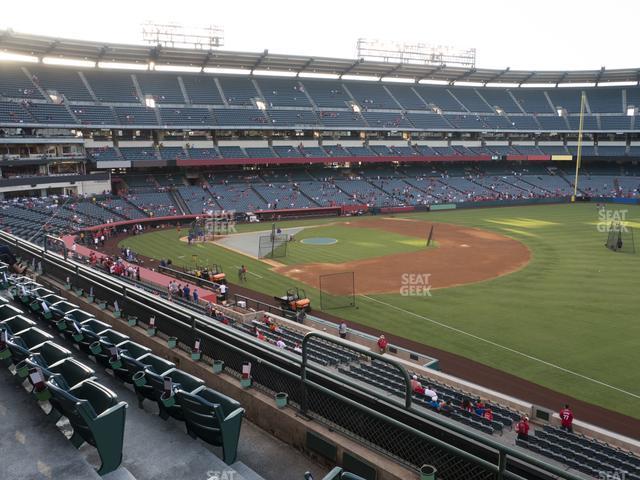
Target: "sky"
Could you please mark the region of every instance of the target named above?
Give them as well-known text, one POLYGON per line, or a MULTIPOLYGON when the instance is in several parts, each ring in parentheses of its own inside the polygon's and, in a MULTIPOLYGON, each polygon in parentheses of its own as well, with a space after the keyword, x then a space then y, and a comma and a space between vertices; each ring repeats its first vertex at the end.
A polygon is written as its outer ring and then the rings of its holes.
POLYGON ((141 24, 148 20, 156 23, 175 22, 186 26, 221 25, 225 32, 225 50, 280 53, 347 58, 355 58, 357 38, 456 46, 477 49, 476 66, 480 68, 562 70, 638 67, 636 22, 640 15, 640 0, 613 0, 611 9, 593 0, 536 0, 434 1, 322 0, 315 2, 280 0, 207 1, 199 0, 172 1, 160 0, 113 0, 104 4, 88 0, 31 0, 26 4, 12 0, 1 0, 0 29, 58 37, 121 43, 142 43, 141 24))

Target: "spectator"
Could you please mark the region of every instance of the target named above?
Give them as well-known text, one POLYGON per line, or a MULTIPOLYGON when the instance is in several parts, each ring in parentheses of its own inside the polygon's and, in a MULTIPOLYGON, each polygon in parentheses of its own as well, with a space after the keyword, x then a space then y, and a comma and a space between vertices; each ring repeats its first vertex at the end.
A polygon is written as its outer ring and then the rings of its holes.
POLYGON ((572 433, 573 431, 572 424, 574 416, 568 404, 565 404, 564 408, 560 410, 559 414, 561 421, 561 428, 566 431, 572 433))
POLYGON ((14 273, 21 274, 25 273, 27 267, 19 263, 13 254, 9 246, 2 244, 0 247, 0 260, 10 265, 14 273))
POLYGON ((198 290, 196 287, 193 292, 193 302, 196 304, 198 304, 199 299, 199 295, 198 290))
POLYGON ((247 280, 247 269, 245 265, 241 265, 241 266, 238 271, 238 274, 240 282, 246 282, 247 280))
POLYGON ((277 343, 276 341, 276 346, 281 349, 285 349, 286 348, 286 344, 285 343, 282 339, 283 338, 278 338, 277 343))
POLYGON ((438 396, 437 392, 435 391, 431 385, 427 385, 427 386, 424 390, 424 395, 429 399, 435 397, 437 398, 438 396))
POLYGON ((411 379, 410 383, 412 391, 418 393, 424 393, 424 389, 418 379, 417 375, 414 374, 411 379))
POLYGON ((388 342, 384 335, 380 335, 379 340, 378 338, 377 344, 379 351, 381 355, 387 352, 388 342))
POLYGON ((184 288, 183 289, 183 296, 186 300, 190 300, 190 288, 188 284, 185 284, 184 288))
POLYGON ((431 396, 431 400, 429 402, 429 406, 435 409, 438 409, 440 405, 440 404, 438 401, 438 397, 436 396, 432 397, 431 396))
POLYGON ((483 401, 478 397, 475 402, 474 409, 475 413, 479 416, 483 416, 484 414, 485 409, 485 405, 483 401))
POLYGON ((339 326, 338 329, 338 331, 340 338, 345 339, 346 339, 347 333, 347 326, 346 322, 342 321, 339 326))
POLYGON ((293 351, 297 353, 302 353, 302 348, 299 342, 296 342, 293 348, 293 351))
POLYGON ((452 413, 453 409, 449 401, 441 401, 438 410, 441 413, 446 416, 450 416, 452 413))
POLYGON ((521 420, 517 424, 515 430, 517 434, 517 438, 523 440, 527 440, 530 427, 529 424, 529 420, 527 416, 522 416, 521 420))
POLYGON ((491 408, 487 406, 484 411, 483 416, 486 419, 490 421, 493 421, 493 413, 491 408))
POLYGON ((227 294, 228 288, 226 284, 221 284, 218 288, 218 296, 219 300, 223 303, 227 301, 227 294))

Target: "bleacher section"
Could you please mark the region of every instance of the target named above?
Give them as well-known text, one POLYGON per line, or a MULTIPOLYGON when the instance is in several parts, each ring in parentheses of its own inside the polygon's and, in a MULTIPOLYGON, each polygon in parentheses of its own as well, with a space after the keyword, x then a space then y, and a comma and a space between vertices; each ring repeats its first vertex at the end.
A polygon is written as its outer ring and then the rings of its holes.
MULTIPOLYGON (((314 128, 321 126, 328 129, 352 128, 450 130, 577 130, 581 90, 577 88, 538 88, 462 87, 424 84, 400 85, 389 83, 299 78, 220 76, 205 74, 178 74, 163 72, 126 72, 39 66, 27 70, 6 64, 0 71, 0 96, 17 104, 0 107, 0 122, 95 125, 200 127, 215 128, 235 127, 314 128), (75 117, 69 115, 64 105, 53 105, 54 99, 41 96, 40 88, 48 94, 58 93, 58 100, 74 102, 69 107, 75 117), (157 104, 155 108, 142 107, 145 97, 153 98, 157 104), (556 108, 562 108, 569 116, 565 118, 557 116, 556 108), (266 111, 257 109, 259 101, 263 101, 266 111), (436 114, 446 112, 446 120, 436 114), (362 113, 352 111, 356 104, 362 113), (135 81, 141 90, 138 94, 135 81)), ((640 95, 634 87, 585 88, 588 105, 585 118, 586 131, 623 130, 640 127, 623 109, 623 99, 632 107, 640 103, 640 95)))

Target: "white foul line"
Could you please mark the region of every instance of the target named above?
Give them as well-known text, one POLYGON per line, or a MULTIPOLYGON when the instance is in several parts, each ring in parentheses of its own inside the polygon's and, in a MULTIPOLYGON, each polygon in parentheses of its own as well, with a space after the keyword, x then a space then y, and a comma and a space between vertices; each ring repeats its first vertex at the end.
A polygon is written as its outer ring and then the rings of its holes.
POLYGON ((491 345, 500 348, 543 364, 600 385, 617 391, 635 398, 640 399, 640 395, 635 394, 592 378, 562 367, 538 358, 505 346, 451 326, 393 305, 376 299, 366 295, 358 295, 372 301, 392 308, 399 311, 428 321, 437 325, 473 338, 491 345))

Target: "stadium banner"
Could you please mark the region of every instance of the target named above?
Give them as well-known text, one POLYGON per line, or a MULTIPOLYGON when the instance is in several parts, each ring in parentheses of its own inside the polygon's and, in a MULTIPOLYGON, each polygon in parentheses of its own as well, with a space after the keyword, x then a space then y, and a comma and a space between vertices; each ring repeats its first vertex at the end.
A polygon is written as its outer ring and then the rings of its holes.
POLYGON ((571 161, 573 160, 573 156, 571 155, 552 155, 551 158, 552 161, 571 161))
POLYGON ((122 160, 119 160, 115 161, 98 161, 97 164, 97 168, 105 168, 109 169, 114 168, 131 168, 131 161, 122 160))
POLYGON ((431 205, 430 210, 434 211, 441 210, 449 210, 456 209, 458 205, 454 204, 434 204, 436 205, 431 205))
POLYGON ((505 160, 512 161, 546 161, 550 160, 551 156, 549 155, 507 155, 505 160))
POLYGON ((399 213, 403 213, 410 212, 415 210, 415 206, 406 206, 402 207, 384 207, 380 208, 380 213, 385 214, 399 213))

